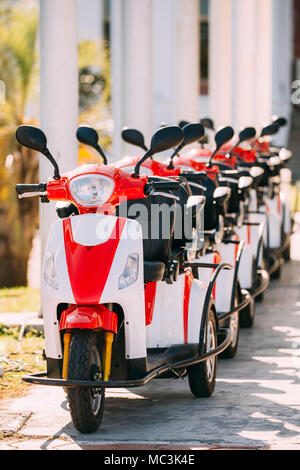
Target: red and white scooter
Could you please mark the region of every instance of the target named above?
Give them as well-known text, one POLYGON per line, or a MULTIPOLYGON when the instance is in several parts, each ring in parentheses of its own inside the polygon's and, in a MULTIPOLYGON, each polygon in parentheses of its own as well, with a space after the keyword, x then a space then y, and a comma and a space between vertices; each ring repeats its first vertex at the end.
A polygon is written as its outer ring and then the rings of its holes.
MULTIPOLYGON (((216 305, 217 318, 220 325, 230 327, 232 335, 232 341, 222 357, 233 358, 237 351, 240 324, 245 327, 252 326, 254 319, 254 301, 247 290, 241 286, 239 279, 239 273, 248 276, 241 281, 248 282, 248 286, 252 289, 253 279, 253 260, 252 253, 249 249, 236 235, 223 240, 224 234, 226 213, 231 192, 230 188, 219 188, 218 181, 214 181, 208 167, 203 167, 207 172, 196 174, 191 167, 175 169, 151 158, 141 163, 141 172, 147 175, 157 175, 172 178, 182 177, 194 196, 205 195, 206 199, 205 208, 203 242, 196 252, 198 267, 197 276, 202 282, 209 283, 214 274, 214 264, 223 262, 230 263, 235 270, 222 272, 217 280, 213 293, 216 305), (246 265, 242 264, 242 256, 246 265), (209 264, 212 268, 208 269, 209 264)), ((200 123, 186 125, 183 129, 184 140, 176 149, 173 154, 174 156, 186 146, 200 140, 204 134, 204 128, 200 123)), ((78 129, 77 136, 80 142, 92 146, 97 150, 98 140, 97 133, 89 128, 83 127, 78 129)), ((125 141, 146 150, 144 138, 140 132, 134 129, 124 129, 122 135, 125 141)), ((114 166, 131 173, 140 159, 136 157, 126 157, 114 163, 114 166)), ((234 131, 230 128, 225 128, 217 134, 217 144, 218 148, 232 138, 234 131)), ((268 287, 266 281, 264 288, 268 287)))
MULTIPOLYGON (((66 387, 73 424, 82 433, 92 433, 99 427, 102 419, 106 387, 136 387, 144 385, 154 378, 177 377, 188 376, 191 392, 198 397, 207 397, 213 393, 216 378, 217 356, 227 348, 231 340, 230 330, 219 328, 212 293, 219 274, 225 269, 231 270, 230 264, 207 266, 215 269, 214 276, 207 285, 192 276, 198 261, 190 261, 188 234, 185 244, 178 243, 174 231, 175 219, 181 215, 175 204, 181 204, 186 188, 179 182, 164 178, 139 175, 142 162, 159 152, 178 146, 184 137, 180 128, 174 126, 159 130, 153 136, 150 149, 136 166, 132 175, 110 165, 85 165, 61 176, 57 164, 47 148, 47 140, 42 131, 31 126, 22 126, 17 131, 17 138, 20 144, 40 152, 49 159, 55 168, 54 177, 47 182, 35 185, 17 185, 16 190, 20 198, 38 196, 44 204, 50 200, 59 201, 57 212, 59 217, 50 229, 44 257, 42 282, 42 297, 46 342, 47 372, 23 378, 26 382, 66 387), (172 210, 157 218, 151 209, 157 206, 172 210), (144 213, 144 218, 137 222, 137 211, 144 213)), ((203 209, 205 198, 187 198, 181 213, 194 215, 203 209)))

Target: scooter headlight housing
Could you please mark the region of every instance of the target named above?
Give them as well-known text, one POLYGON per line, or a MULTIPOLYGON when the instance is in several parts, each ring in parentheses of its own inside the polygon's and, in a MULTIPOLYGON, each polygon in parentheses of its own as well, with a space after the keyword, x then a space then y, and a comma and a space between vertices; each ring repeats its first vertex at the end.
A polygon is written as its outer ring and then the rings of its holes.
POLYGON ((55 269, 55 260, 54 255, 55 254, 47 252, 45 256, 44 267, 44 279, 47 284, 51 287, 55 289, 58 289, 58 278, 55 269))
POLYGON ((75 202, 79 205, 85 207, 98 207, 105 204, 111 197, 115 187, 115 184, 113 179, 104 175, 92 174, 85 175, 79 176, 71 180, 69 187, 72 196, 75 202))
POLYGON ((128 287, 136 282, 138 278, 139 264, 139 256, 136 252, 135 254, 130 254, 127 259, 126 264, 126 265, 122 274, 119 278, 118 287, 120 290, 125 288, 128 287))

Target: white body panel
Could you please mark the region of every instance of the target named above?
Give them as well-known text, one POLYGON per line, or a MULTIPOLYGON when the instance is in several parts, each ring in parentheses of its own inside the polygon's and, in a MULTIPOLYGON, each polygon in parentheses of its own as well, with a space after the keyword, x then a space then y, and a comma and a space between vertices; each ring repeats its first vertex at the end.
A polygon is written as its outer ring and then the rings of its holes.
POLYGON ((222 263, 228 263, 233 266, 233 270, 223 270, 220 274, 217 280, 216 285, 216 297, 215 299, 217 312, 223 313, 224 312, 228 312, 231 310, 231 306, 233 287, 235 270, 236 260, 236 255, 237 245, 233 244, 226 244, 222 243, 218 245, 218 250, 220 254, 222 259, 222 263))
MULTIPOLYGON (((146 327, 147 342, 147 348, 164 348, 176 344, 184 344, 184 301, 185 281, 186 275, 182 273, 176 283, 169 285, 164 282, 157 283, 157 286, 152 323, 146 327)), ((203 309, 207 288, 199 280, 194 280, 190 291, 188 315, 188 343, 198 343, 203 309)))
MULTIPOLYGON (((145 307, 144 296, 143 261, 143 250, 141 232, 141 228, 136 221, 127 220, 115 254, 108 278, 100 299, 100 304, 109 303, 118 303, 124 310, 125 322, 126 358, 131 359, 146 357, 145 307), (139 272, 137 281, 132 285, 123 289, 118 290, 118 280, 124 270, 128 255, 137 253, 139 257, 139 272), (126 236, 127 232, 135 235, 132 237, 126 236)), ((63 221, 58 220, 51 227, 46 247, 46 253, 53 253, 55 258, 55 269, 58 279, 58 290, 51 287, 42 279, 42 296, 46 341, 46 356, 53 358, 61 358, 62 354, 57 316, 57 307, 59 303, 76 304, 70 283, 65 252, 63 228, 63 221)), ((72 231, 75 239, 83 245, 88 246, 94 246, 105 242, 111 233, 110 228, 102 240, 99 237, 101 225, 104 218, 108 223, 108 227, 114 227, 115 217, 91 214, 72 217, 72 231)))
MULTIPOLYGON (((232 270, 223 270, 220 274, 217 280, 215 290, 215 303, 217 313, 229 312, 231 309, 231 304, 233 287, 234 273, 234 269, 232 270)), ((235 259, 236 245, 230 244, 224 244, 222 243, 217 246, 217 250, 220 255, 222 260, 221 263, 228 263, 235 267, 235 259)), ((210 282, 214 272, 214 269, 204 268, 198 268, 198 274, 199 278, 204 284, 208 285, 210 282)), ((216 263, 216 253, 210 253, 200 257, 199 262, 211 264, 216 263)))
POLYGON ((265 244, 267 247, 269 239, 269 248, 272 249, 280 248, 282 240, 282 207, 278 200, 279 196, 272 199, 265 197, 265 206, 261 207, 259 211, 267 214, 268 225, 267 226, 267 238, 265 238, 265 244))

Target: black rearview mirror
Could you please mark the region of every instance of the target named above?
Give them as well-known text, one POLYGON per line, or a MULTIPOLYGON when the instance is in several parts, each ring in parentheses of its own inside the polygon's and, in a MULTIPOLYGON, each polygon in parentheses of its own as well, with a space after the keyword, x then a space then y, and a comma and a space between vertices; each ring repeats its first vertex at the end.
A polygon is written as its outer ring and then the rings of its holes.
POLYGON ((232 127, 228 126, 221 129, 217 132, 215 136, 216 148, 217 151, 224 145, 232 139, 234 135, 234 131, 232 127))
POLYGON ((138 163, 135 168, 134 177, 139 177, 140 168, 144 161, 156 154, 163 152, 172 148, 176 147, 182 143, 184 139, 184 135, 182 129, 177 126, 168 126, 158 130, 153 136, 151 140, 150 148, 142 159, 138 163))
POLYGON ((217 132, 215 136, 216 148, 214 152, 213 152, 207 165, 209 167, 211 167, 213 159, 222 146, 228 142, 232 139, 234 135, 234 131, 232 127, 228 126, 223 128, 222 128, 217 132))
POLYGON ((188 121, 183 120, 181 121, 180 121, 178 125, 179 125, 180 128, 182 128, 186 127, 189 123, 188 121))
POLYGON ((277 124, 273 123, 273 124, 267 126, 263 128, 262 132, 261 133, 261 137, 270 136, 277 134, 279 130, 279 126, 277 124))
POLYGON ((98 134, 94 128, 86 126, 80 126, 77 131, 76 136, 79 142, 94 147, 98 145, 98 134))
POLYGON ((215 129, 214 121, 210 118, 206 117, 200 120, 200 123, 206 128, 214 131, 215 129))
POLYGON ((182 129, 177 126, 169 126, 160 129, 154 134, 151 140, 150 151, 151 155, 163 152, 170 149, 175 147, 182 143, 184 139, 184 135, 182 129))
POLYGON ((186 124, 182 129, 184 137, 184 139, 182 143, 175 149, 170 159, 170 162, 168 168, 170 169, 174 169, 174 167, 173 160, 178 153, 186 146, 199 141, 203 138, 205 134, 205 130, 203 126, 199 123, 194 123, 190 124, 186 124))
POLYGON ((256 135, 256 129, 252 127, 247 127, 241 131, 239 135, 239 143, 254 139, 256 135))
POLYGON ((90 146, 96 150, 100 155, 103 159, 104 166, 105 165, 107 165, 107 159, 102 149, 98 143, 99 138, 96 130, 89 126, 80 126, 77 130, 76 136, 79 142, 90 146))
POLYGON ((145 142, 143 134, 139 131, 135 129, 124 128, 121 135, 122 135, 123 140, 128 143, 141 148, 146 151, 148 150, 145 144, 145 142))
POLYGON ((186 125, 182 128, 184 136, 183 146, 186 146, 199 141, 203 138, 205 134, 205 130, 202 124, 198 123, 194 123, 186 125))
POLYGON ((18 142, 23 146, 34 150, 43 153, 47 148, 47 139, 44 133, 41 129, 31 126, 20 126, 16 132, 16 137, 18 142))
POLYGON ((31 149, 41 153, 50 161, 54 168, 54 179, 60 179, 59 167, 57 163, 49 151, 47 147, 47 140, 46 136, 42 130, 38 128, 31 126, 20 126, 16 132, 16 138, 19 143, 23 146, 31 149))
POLYGON ((288 124, 288 120, 284 117, 273 116, 272 118, 273 124, 275 124, 280 127, 284 127, 288 124))

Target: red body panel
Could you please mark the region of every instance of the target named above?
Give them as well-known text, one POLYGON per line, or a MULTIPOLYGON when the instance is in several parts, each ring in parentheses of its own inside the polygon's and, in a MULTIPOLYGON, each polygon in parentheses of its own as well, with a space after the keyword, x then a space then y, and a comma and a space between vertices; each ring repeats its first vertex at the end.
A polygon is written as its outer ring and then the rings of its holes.
POLYGON ((105 243, 91 247, 80 245, 74 241, 72 230, 71 218, 63 220, 65 251, 69 277, 74 297, 77 304, 84 304, 89 305, 98 304, 105 286, 114 258, 126 221, 126 219, 118 219, 109 240, 105 243))
POLYGON ((197 172, 201 172, 205 171, 210 178, 214 180, 215 180, 216 177, 219 171, 219 167, 214 165, 210 168, 208 168, 205 161, 203 162, 194 161, 192 157, 190 155, 186 156, 175 157, 174 161, 174 165, 179 167, 180 166, 186 166, 191 167, 191 169, 197 172))
POLYGON ((49 200, 64 201, 71 201, 78 207, 80 214, 100 212, 113 214, 117 205, 119 204, 120 198, 135 199, 141 199, 145 198, 144 189, 149 177, 141 175, 139 178, 133 178, 123 171, 111 165, 104 166, 106 165, 93 164, 77 168, 63 175, 59 181, 52 179, 47 183, 47 195, 49 200), (107 176, 113 179, 115 184, 115 187, 110 199, 108 200, 106 204, 100 207, 90 207, 90 208, 79 206, 73 199, 69 189, 69 185, 72 179, 87 174, 98 174, 107 176))
POLYGON ((145 289, 145 308, 146 322, 146 326, 150 325, 152 323, 155 301, 157 287, 157 283, 153 282, 155 283, 147 283, 145 289))
MULTIPOLYGON (((154 176, 170 177, 179 176, 181 170, 177 169, 168 169, 166 164, 161 163, 152 159, 148 159, 143 163, 142 167, 148 168, 152 171, 154 176)), ((121 169, 127 166, 135 166, 141 158, 139 157, 127 157, 114 164, 115 167, 121 169)))
POLYGON ((184 296, 183 315, 184 335, 184 340, 185 344, 188 344, 188 318, 189 310, 190 296, 192 284, 194 280, 194 277, 191 271, 187 271, 185 274, 185 283, 184 296))
POLYGON ((110 331, 116 333, 118 328, 118 317, 116 313, 110 311, 103 305, 88 306, 90 307, 82 306, 73 306, 64 311, 61 317, 59 330, 81 329, 110 331))

